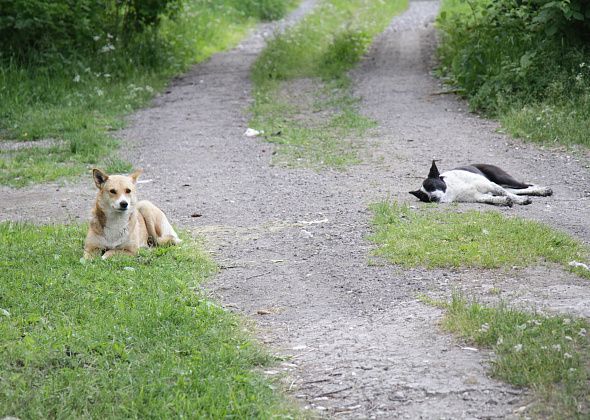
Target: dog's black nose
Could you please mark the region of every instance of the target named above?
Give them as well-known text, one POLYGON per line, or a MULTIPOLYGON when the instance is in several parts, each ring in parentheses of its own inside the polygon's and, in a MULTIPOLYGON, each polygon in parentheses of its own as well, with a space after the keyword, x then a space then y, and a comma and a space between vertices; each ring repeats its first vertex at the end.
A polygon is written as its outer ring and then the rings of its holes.
POLYGON ((128 203, 125 201, 121 201, 120 204, 120 208, 125 209, 128 207, 128 203))

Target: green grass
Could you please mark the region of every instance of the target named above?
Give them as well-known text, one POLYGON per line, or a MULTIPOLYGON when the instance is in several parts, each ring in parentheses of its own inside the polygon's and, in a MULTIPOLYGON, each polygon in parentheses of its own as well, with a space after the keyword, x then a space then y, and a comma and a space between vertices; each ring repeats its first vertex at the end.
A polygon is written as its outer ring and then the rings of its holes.
POLYGON ((275 163, 290 166, 306 166, 319 169, 325 167, 340 168, 360 161, 359 151, 362 144, 360 140, 375 123, 357 112, 357 99, 350 93, 350 80, 346 73, 362 58, 374 37, 384 29, 393 17, 407 7, 407 0, 399 0, 383 2, 360 0, 323 0, 313 12, 296 25, 271 40, 254 65, 252 71, 255 101, 250 127, 265 131, 266 140, 277 145, 275 163))
POLYGON ((535 103, 511 107, 499 115, 499 119, 502 125, 511 135, 544 144, 564 145, 571 146, 577 145, 590 146, 590 93, 583 95, 575 95, 571 98, 557 103, 535 103))
POLYGON ((129 169, 130 165, 121 161, 116 152, 119 142, 112 136, 114 131, 124 127, 124 117, 132 111, 146 104, 156 93, 164 88, 172 76, 185 71, 190 64, 204 60, 214 53, 232 46, 260 19, 279 17, 295 4, 295 0, 252 0, 248 1, 224 0, 213 2, 202 0, 187 0, 174 22, 165 18, 157 34, 148 31, 130 48, 124 49, 113 39, 108 39, 106 34, 100 34, 99 44, 115 46, 96 55, 81 51, 34 60, 34 65, 18 64, 7 59, 0 62, 0 155, 0 184, 22 187, 31 183, 49 181, 80 174, 91 165, 99 164, 104 167, 129 169), (10 151, 2 149, 2 143, 16 141, 34 141, 44 139, 60 140, 55 146, 23 148, 10 151))
POLYGON ((438 21, 442 42, 438 52, 441 60, 440 72, 447 82, 459 88, 470 101, 470 106, 500 120, 506 131, 515 136, 544 144, 553 144, 590 146, 590 50, 585 40, 590 26, 590 17, 572 18, 570 12, 585 3, 577 0, 565 2, 515 2, 508 0, 443 0, 438 21))
POLYGON ((138 257, 116 257, 107 261, 98 260, 80 263, 85 226, 39 226, 3 223, 0 230, 0 311, 0 417, 13 416, 20 418, 264 418, 288 416, 293 414, 273 391, 273 386, 252 369, 268 363, 271 359, 246 337, 244 327, 238 319, 206 298, 198 286, 215 268, 211 261, 189 237, 180 246, 142 251, 138 257))
POLYGON ((487 307, 475 302, 471 302, 461 296, 455 295, 449 303, 440 304, 446 311, 442 324, 443 328, 478 346, 493 350, 494 356, 491 365, 491 372, 493 376, 516 386, 532 388, 537 401, 529 414, 539 418, 587 418, 590 414, 590 341, 587 333, 590 329, 590 325, 587 320, 566 316, 546 316, 534 313, 527 313, 502 305, 495 307, 487 307))
POLYGON ((533 265, 545 261, 560 264, 582 276, 590 278, 590 272, 582 268, 573 268, 568 265, 569 261, 589 262, 590 250, 566 234, 559 232, 540 223, 513 217, 506 217, 496 211, 470 211, 458 213, 451 210, 441 211, 431 207, 412 211, 408 206, 387 202, 381 202, 373 206, 375 234, 370 239, 378 244, 377 254, 396 264, 406 267, 424 266, 429 268, 440 267, 472 267, 491 268, 533 265))

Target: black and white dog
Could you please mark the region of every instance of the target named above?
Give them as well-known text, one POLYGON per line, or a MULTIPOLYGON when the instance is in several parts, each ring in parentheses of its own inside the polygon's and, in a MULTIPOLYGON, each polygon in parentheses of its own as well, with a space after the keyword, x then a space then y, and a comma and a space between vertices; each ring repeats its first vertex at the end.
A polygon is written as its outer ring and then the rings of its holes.
POLYGON ((433 161, 428 177, 423 183, 421 189, 409 192, 424 202, 438 202, 442 203, 459 202, 472 202, 510 206, 514 203, 524 205, 532 203, 530 198, 521 196, 549 196, 553 194, 550 188, 519 182, 499 167, 487 164, 474 164, 457 168, 440 174, 434 160, 433 161))

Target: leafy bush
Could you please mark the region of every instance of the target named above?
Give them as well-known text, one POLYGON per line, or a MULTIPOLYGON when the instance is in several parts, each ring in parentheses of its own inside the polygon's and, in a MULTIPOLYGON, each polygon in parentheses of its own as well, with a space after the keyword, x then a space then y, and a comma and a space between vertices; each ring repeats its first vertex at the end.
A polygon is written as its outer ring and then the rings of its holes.
POLYGON ((101 48, 111 48, 116 41, 129 42, 135 34, 158 25, 162 14, 171 13, 177 9, 181 0, 8 0, 0 0, 0 9, 3 13, 0 17, 0 51, 2 55, 22 60, 31 58, 31 54, 38 53, 42 56, 52 53, 70 53, 81 48, 95 52, 101 48), (107 44, 97 42, 100 38, 107 39, 107 44))
MULTIPOLYGON (((568 96, 579 85, 580 66, 589 56, 588 43, 590 39, 590 4, 582 0, 478 0, 462 2, 458 0, 446 0, 438 20, 438 25, 442 32, 442 43, 440 54, 443 72, 451 77, 453 82, 463 88, 472 101, 472 107, 495 112, 504 105, 518 100, 527 102, 545 98, 548 88, 554 97, 568 96)), ((584 84, 584 89, 590 89, 590 80, 584 84)))
POLYGON ((232 0, 228 5, 243 13, 247 16, 252 16, 265 21, 270 21, 278 19, 284 16, 293 2, 292 1, 276 0, 232 0))

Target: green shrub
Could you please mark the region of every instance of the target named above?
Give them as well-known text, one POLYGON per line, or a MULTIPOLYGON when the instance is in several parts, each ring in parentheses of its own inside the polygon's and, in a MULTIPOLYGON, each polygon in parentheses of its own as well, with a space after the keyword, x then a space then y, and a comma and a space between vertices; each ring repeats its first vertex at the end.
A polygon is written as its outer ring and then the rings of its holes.
POLYGON ((76 50, 83 49, 92 52, 106 51, 121 43, 128 43, 135 35, 158 25, 161 15, 172 12, 177 9, 181 0, 6 0, 0 0, 0 9, 3 13, 0 17, 0 51, 3 57, 9 57, 21 61, 33 58, 39 60, 58 53, 65 55, 73 55, 76 50))
POLYGON ((539 99, 545 97, 547 89, 552 89, 554 97, 571 92, 584 59, 588 53, 584 44, 590 37, 590 18, 578 20, 582 16, 580 3, 572 2, 569 9, 557 7, 557 3, 563 6, 566 2, 549 2, 544 0, 519 2, 512 0, 488 1, 490 0, 468 1, 469 8, 460 7, 458 3, 448 3, 439 16, 438 23, 443 35, 443 41, 440 50, 443 71, 451 76, 454 82, 465 89, 474 107, 496 111, 507 97, 522 99, 539 99))
MULTIPOLYGON (((530 104, 535 109, 557 108, 565 110, 566 115, 576 110, 590 93, 590 69, 587 65, 590 60, 590 3, 582 0, 553 1, 543 0, 445 0, 437 22, 442 34, 442 40, 439 52, 441 63, 440 72, 461 89, 470 100, 471 108, 487 111, 493 115, 511 114, 530 104)), ((539 140, 556 140, 568 143, 579 143, 575 130, 565 133, 559 132, 557 126, 543 128, 544 133, 539 140)), ((510 126, 511 133, 523 135, 523 126, 510 126)), ((538 115, 534 115, 532 120, 525 124, 530 127, 535 125, 538 115)), ((535 134, 525 130, 524 137, 537 138, 535 134)), ((583 126, 583 112, 577 120, 583 126)), ((510 120, 522 119, 521 115, 510 120)))
POLYGON ((231 0, 229 6, 234 8, 247 16, 252 16, 265 21, 272 21, 283 17, 291 6, 293 2, 292 1, 278 0, 231 0))

